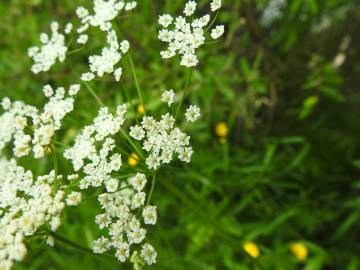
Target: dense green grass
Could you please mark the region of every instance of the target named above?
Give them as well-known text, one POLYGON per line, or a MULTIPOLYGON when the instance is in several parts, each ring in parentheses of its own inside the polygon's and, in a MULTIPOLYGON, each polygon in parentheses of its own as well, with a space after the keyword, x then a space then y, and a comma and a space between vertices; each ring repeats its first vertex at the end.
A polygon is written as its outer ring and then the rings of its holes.
MULTIPOLYGON (((195 152, 190 165, 175 164, 161 168, 152 201, 158 206, 159 223, 148 232, 148 238, 158 251, 158 263, 151 269, 232 269, 344 269, 351 270, 360 269, 360 196, 359 192, 360 146, 360 55, 359 38, 360 9, 358 1, 328 0, 289 0, 282 15, 270 28, 259 25, 259 16, 267 1, 226 0, 217 22, 226 24, 227 34, 221 42, 204 46, 200 51, 200 66, 195 70, 190 86, 190 98, 185 101, 200 104, 203 119, 188 129, 195 152), (310 252, 304 261, 298 260, 288 247, 295 242, 302 242, 310 252), (227 122, 229 132, 225 143, 221 143, 214 130, 217 123, 227 122), (243 245, 247 240, 257 244, 261 255, 254 259, 244 251, 243 245), (334 60, 340 52, 346 57, 344 64, 334 66, 334 60), (325 18, 330 20, 328 27, 315 31, 325 18)), ((78 83, 87 61, 84 56, 101 48, 104 37, 96 32, 92 32, 92 40, 86 52, 73 55, 47 73, 34 75, 29 71, 31 63, 26 54, 28 47, 38 43, 39 32, 48 31, 51 19, 65 23, 72 19, 76 6, 88 2, 84 0, 28 0, 13 0, 0 2, 0 97, 7 96, 36 105, 44 104, 41 86, 49 82, 58 86, 78 83)), ((182 91, 188 72, 178 65, 178 60, 164 61, 158 56, 162 45, 157 39, 157 16, 162 13, 179 14, 185 1, 158 0, 139 0, 139 8, 118 22, 122 30, 131 43, 137 73, 143 91, 145 109, 157 116, 166 111, 160 101, 161 89, 172 88, 177 92, 182 91)), ((123 265, 111 260, 103 259, 56 242, 54 249, 48 247, 40 240, 28 242, 31 248, 26 260, 16 265, 15 269, 130 269, 130 265, 123 265)), ((86 201, 79 208, 67 210, 59 234, 84 246, 89 246, 99 233, 93 218, 97 210, 96 202, 86 201)), ((99 108, 96 101, 84 86, 76 103, 76 109, 65 121, 66 129, 60 132, 58 139, 70 145, 76 130, 90 123, 99 108)), ((125 91, 129 92, 134 104, 138 103, 135 86, 128 63, 124 61, 125 73, 121 83, 102 81, 91 83, 107 106, 113 107, 126 99, 125 91)), ((30 160, 25 165, 39 174, 53 167, 50 157, 36 164, 30 160)), ((70 163, 60 159, 61 172, 71 172, 70 163)), ((207 1, 201 1, 201 10, 208 11, 207 1)), ((132 117, 139 118, 139 114, 132 113, 132 117)), ((60 154, 62 147, 56 147, 60 154)))

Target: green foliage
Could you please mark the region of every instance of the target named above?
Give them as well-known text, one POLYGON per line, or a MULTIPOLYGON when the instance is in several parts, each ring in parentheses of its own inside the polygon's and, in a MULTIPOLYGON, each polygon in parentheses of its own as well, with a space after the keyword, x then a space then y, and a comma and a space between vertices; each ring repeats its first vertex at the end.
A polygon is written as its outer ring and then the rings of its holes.
MULTIPOLYGON (((224 41, 204 47, 200 54, 200 69, 195 69, 190 86, 190 101, 201 105, 203 115, 201 121, 189 129, 195 152, 191 164, 165 167, 160 172, 153 197, 159 213, 158 225, 147 233, 158 252, 158 263, 151 269, 229 269, 234 270, 257 269, 341 269, 354 270, 360 268, 360 181, 360 99, 359 2, 354 0, 301 0, 287 1, 281 16, 269 26, 259 24, 262 9, 267 6, 268 1, 226 0, 219 21, 225 24, 227 31, 224 41), (304 261, 298 260, 288 247, 295 242, 304 243, 309 253, 304 261), (254 241, 260 249, 260 257, 252 258, 242 249, 245 241, 254 241), (216 135, 215 126, 223 120, 229 127, 229 135, 223 141, 216 135), (340 53, 345 58, 343 62, 334 61, 340 53)), ((26 55, 27 48, 37 43, 39 32, 48 30, 48 21, 55 20, 66 22, 73 16, 75 7, 87 1, 11 0, 0 3, 1 30, 0 49, 0 97, 7 96, 36 105, 43 103, 41 85, 48 83, 67 85, 77 82, 87 60, 75 54, 64 64, 57 64, 51 73, 35 76, 30 73, 30 61, 26 55)), ((172 88, 179 93, 185 84, 187 75, 178 65, 178 59, 170 62, 161 61, 159 54, 161 45, 157 38, 157 16, 162 13, 179 14, 185 1, 160 1, 142 0, 133 15, 119 20, 124 34, 133 44, 133 57, 140 85, 144 88, 145 108, 157 115, 163 111, 159 101, 162 88, 172 88)), ((24 262, 16 264, 15 269, 131 269, 114 261, 89 254, 56 242, 54 248, 44 248, 44 239, 40 237, 30 240, 31 251, 24 262)), ((87 200, 79 209, 67 210, 59 234, 84 246, 89 246, 96 237, 97 228, 94 223, 95 204, 87 200)), ((68 130, 59 136, 62 140, 56 149, 62 150, 74 137, 77 128, 87 125, 96 114, 98 104, 85 88, 80 93, 76 107, 81 108, 66 118, 68 130)), ((121 83, 97 81, 92 86, 106 104, 113 107, 126 99, 127 94, 137 106, 136 91, 129 66, 124 66, 125 73, 121 83)), ((95 51, 101 47, 103 37, 94 32, 90 51, 95 51)), ((29 165, 38 173, 53 166, 50 158, 42 160, 42 166, 29 165)), ((64 172, 71 172, 71 166, 62 158, 59 165, 64 172)), ((137 112, 132 112, 132 118, 140 117, 137 112)))

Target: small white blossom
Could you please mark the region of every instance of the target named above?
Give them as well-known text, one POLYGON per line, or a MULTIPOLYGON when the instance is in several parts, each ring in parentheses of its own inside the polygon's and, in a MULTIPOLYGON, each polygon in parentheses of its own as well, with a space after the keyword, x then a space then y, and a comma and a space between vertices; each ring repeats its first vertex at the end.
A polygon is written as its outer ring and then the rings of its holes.
POLYGON ((123 54, 126 54, 128 51, 130 47, 130 43, 126 40, 125 40, 121 42, 120 45, 120 49, 123 54))
POLYGON ((135 176, 129 179, 129 182, 133 188, 137 191, 142 191, 145 186, 147 182, 146 176, 145 175, 141 173, 137 173, 135 176))
POLYGON ((223 25, 219 25, 217 26, 213 29, 212 29, 211 33, 211 37, 214 39, 218 39, 220 37, 224 34, 224 27, 223 25))
POLYGON ((34 63, 31 68, 31 71, 36 74, 41 72, 45 72, 49 70, 56 62, 58 59, 61 63, 65 60, 67 51, 68 50, 65 43, 65 36, 58 32, 59 26, 57 22, 51 22, 51 29, 52 33, 50 38, 45 32, 40 35, 40 40, 42 44, 40 48, 35 46, 30 48, 28 52, 29 57, 33 59, 34 63))
POLYGON ((82 34, 78 37, 77 42, 77 43, 82 44, 86 44, 88 40, 89 36, 88 38, 88 35, 84 34, 82 34))
POLYGON ((163 92, 162 97, 162 101, 165 103, 167 103, 169 107, 170 107, 172 103, 174 103, 175 94, 173 90, 171 89, 167 91, 165 91, 163 92))
POLYGON ((117 69, 116 69, 114 73, 115 77, 116 82, 117 81, 120 81, 120 79, 122 75, 123 71, 121 67, 117 69))
POLYGON ((92 73, 90 72, 86 73, 83 73, 81 77, 81 80, 84 81, 90 81, 94 79, 95 77, 96 76, 92 73))
POLYGON ((144 223, 147 224, 155 225, 157 220, 157 215, 156 206, 151 206, 149 205, 145 207, 142 212, 142 215, 144 219, 144 223))
POLYGON ((186 16, 190 16, 193 15, 196 10, 197 3, 194 1, 191 1, 187 2, 184 9, 184 13, 186 16))
POLYGON ((68 34, 72 31, 73 27, 73 24, 71 23, 67 23, 69 24, 66 24, 64 32, 66 33, 64 34, 68 34))
POLYGON ((223 1, 219 0, 213 0, 210 5, 211 7, 211 11, 213 12, 221 8, 222 3, 221 2, 223 1))
POLYGON ((66 204, 70 206, 77 206, 81 201, 82 196, 80 192, 71 192, 68 196, 66 200, 66 204))
POLYGON ((125 262, 128 257, 129 257, 130 253, 130 249, 129 244, 122 242, 119 245, 118 243, 117 249, 115 255, 117 259, 121 262, 125 262))
POLYGON ((103 253, 107 251, 110 247, 109 239, 102 236, 101 237, 93 242, 93 249, 94 253, 103 253))
POLYGON ((156 263, 157 253, 153 247, 149 244, 145 244, 142 246, 141 255, 142 259, 147 263, 145 264, 151 265, 155 263, 156 263))
POLYGON ((200 109, 199 107, 194 105, 190 105, 190 106, 186 111, 186 115, 185 113, 186 119, 187 121, 191 122, 195 122, 200 116, 200 109))
POLYGON ((78 94, 76 93, 78 93, 80 89, 80 85, 78 84, 73 84, 75 85, 71 85, 69 89, 69 94, 70 96, 74 96, 78 94))
POLYGON ((145 132, 141 127, 136 125, 137 126, 134 126, 130 127, 130 130, 129 135, 135 139, 138 140, 142 140, 144 137, 145 136, 145 132))
POLYGON ((165 15, 160 15, 159 18, 158 23, 165 28, 166 28, 173 22, 173 18, 172 16, 168 14, 163 14, 165 15))

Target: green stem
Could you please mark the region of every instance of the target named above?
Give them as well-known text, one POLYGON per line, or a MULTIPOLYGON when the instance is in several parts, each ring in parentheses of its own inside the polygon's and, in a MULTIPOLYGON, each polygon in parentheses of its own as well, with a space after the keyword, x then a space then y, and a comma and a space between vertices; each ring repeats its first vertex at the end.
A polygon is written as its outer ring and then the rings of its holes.
POLYGON ((142 104, 140 105, 144 105, 143 103, 143 99, 139 83, 138 78, 136 74, 136 72, 133 60, 131 55, 129 51, 128 54, 128 58, 130 65, 130 66, 132 73, 136 88, 140 103, 142 104))
POLYGON ((73 50, 68 52, 67 55, 68 56, 76 53, 81 51, 86 47, 84 46, 77 49, 75 49, 73 50))
POLYGON ((61 236, 54 232, 50 232, 49 235, 60 242, 61 242, 73 248, 80 250, 84 252, 89 253, 92 255, 109 259, 115 259, 115 257, 111 255, 107 254, 95 254, 92 249, 85 247, 82 246, 72 241, 61 236))
POLYGON ((218 15, 218 11, 217 11, 213 19, 207 28, 206 27, 205 33, 212 27, 216 20, 218 15))
POLYGON ((143 154, 139 149, 133 142, 129 135, 122 129, 120 129, 120 131, 122 134, 132 147, 143 160, 145 159, 144 155, 143 154))
POLYGON ((191 68, 186 81, 184 89, 183 94, 177 108, 175 116, 175 120, 177 118, 178 114, 187 94, 189 86, 189 82, 190 83, 193 71, 193 69, 191 68))
POLYGON ((52 145, 51 144, 48 146, 51 152, 53 160, 54 170, 55 173, 54 180, 53 192, 56 192, 58 188, 58 180, 57 182, 58 174, 58 162, 55 151, 52 145))
POLYGON ((129 102, 134 113, 134 116, 137 123, 138 123, 138 120, 136 116, 137 116, 137 112, 135 106, 130 98, 130 97, 126 88, 120 84, 125 94, 125 96, 127 100, 127 102, 129 102))
POLYGON ((156 172, 153 173, 153 174, 151 186, 150 192, 148 198, 146 205, 149 205, 152 195, 154 191, 156 179, 156 172))
POLYGON ((101 107, 104 107, 104 103, 102 101, 97 95, 95 92, 90 86, 87 82, 83 81, 83 82, 86 87, 96 100, 101 107))

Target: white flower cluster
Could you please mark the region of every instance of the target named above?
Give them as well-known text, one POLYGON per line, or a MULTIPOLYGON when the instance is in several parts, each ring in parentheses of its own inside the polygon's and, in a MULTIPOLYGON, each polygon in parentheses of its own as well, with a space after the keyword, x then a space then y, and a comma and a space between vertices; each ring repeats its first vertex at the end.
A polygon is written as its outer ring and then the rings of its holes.
MULTIPOLYGON (((115 255, 119 261, 124 262, 130 257, 130 253, 132 253, 131 258, 136 257, 139 251, 131 251, 131 247, 135 248, 144 241, 146 234, 146 229, 142 228, 140 220, 136 216, 138 210, 142 208, 142 215, 144 224, 155 225, 157 220, 157 216, 156 207, 148 205, 144 206, 146 194, 142 191, 146 184, 147 180, 144 174, 138 173, 129 179, 127 184, 123 183, 123 187, 118 191, 113 193, 105 193, 100 195, 98 199, 102 208, 105 212, 96 216, 95 220, 100 229, 106 229, 108 232, 108 237, 102 236, 93 242, 93 249, 95 253, 103 253, 111 250, 115 250, 115 255)), ((150 265, 156 262, 157 253, 149 243, 142 244, 140 255, 132 262, 141 266, 145 264, 150 265)))
POLYGON ((284 0, 270 0, 268 3, 268 5, 266 7, 263 11, 260 19, 260 23, 264 26, 269 26, 277 19, 281 16, 283 7, 286 5, 286 1, 284 0))
MULTIPOLYGON (((67 51, 68 50, 65 44, 65 35, 59 33, 59 24, 56 22, 51 22, 51 29, 52 33, 50 38, 45 32, 40 35, 40 40, 42 44, 40 47, 35 46, 28 49, 28 53, 29 57, 33 59, 34 63, 31 68, 31 71, 36 74, 41 72, 45 72, 49 70, 56 62, 58 59, 61 63, 65 60, 67 51)), ((65 32, 71 31, 69 24, 65 32)))
POLYGON ((99 77, 103 77, 105 74, 114 73, 116 81, 119 81, 122 74, 122 67, 116 68, 115 67, 120 61, 122 57, 122 54, 126 54, 130 47, 129 41, 125 40, 120 43, 118 41, 117 35, 115 31, 116 30, 112 30, 107 33, 107 41, 108 47, 104 47, 100 55, 93 55, 89 57, 90 69, 91 72, 85 73, 82 75, 81 79, 85 81, 91 80, 95 78, 95 74, 99 77))
POLYGON ((114 73, 116 81, 119 81, 122 74, 122 67, 114 67, 119 63, 122 57, 122 54, 126 54, 130 46, 129 42, 126 39, 119 44, 117 35, 112 25, 111 21, 115 19, 122 10, 128 11, 134 9, 138 5, 136 1, 127 2, 127 3, 121 0, 94 0, 93 14, 90 14, 89 10, 83 7, 78 7, 76 11, 77 15, 81 20, 82 25, 77 31, 80 35, 77 43, 85 44, 88 40, 88 36, 84 32, 91 26, 96 27, 107 33, 107 45, 102 50, 100 55, 93 55, 89 57, 90 71, 82 74, 81 79, 84 81, 89 81, 94 79, 95 75, 102 78, 105 74, 114 73))
MULTIPOLYGON (((146 195, 143 191, 147 181, 145 175, 139 173, 129 179, 127 184, 123 183, 119 188, 119 181, 111 175, 113 173, 120 170, 122 163, 120 154, 116 153, 112 153, 115 147, 115 140, 110 137, 118 133, 125 119, 126 108, 125 104, 118 107, 115 116, 109 112, 108 107, 101 108, 98 115, 94 120, 93 124, 85 127, 81 133, 76 137, 74 146, 64 152, 64 157, 72 162, 75 171, 82 170, 85 175, 80 181, 80 188, 85 189, 91 187, 98 187, 105 185, 107 193, 101 194, 98 199, 102 208, 105 212, 96 216, 95 221, 98 225, 100 229, 108 229, 108 237, 102 236, 93 243, 93 249, 95 253, 103 253, 111 249, 115 249, 115 255, 119 261, 124 262, 130 257, 130 249, 133 244, 140 244, 145 240, 146 230, 142 228, 140 222, 132 211, 137 211, 143 207, 142 213, 145 224, 149 224, 153 225, 156 223, 157 215, 155 206, 144 206, 146 195)), ((149 244, 143 244, 140 254, 135 262, 142 265, 146 263, 149 265, 155 263, 157 254, 154 248, 149 244)), ((81 195, 77 192, 72 192, 66 200, 68 205, 77 205, 81 199, 81 195)))
MULTIPOLYGON (((205 43, 206 26, 211 27, 211 25, 208 26, 210 19, 210 15, 207 14, 199 18, 192 19, 192 17, 196 10, 197 5, 195 1, 189 1, 185 6, 184 12, 185 17, 181 16, 174 18, 168 14, 161 15, 158 22, 164 28, 159 31, 158 38, 162 41, 169 44, 167 50, 161 51, 162 58, 170 58, 180 54, 181 58, 180 66, 193 67, 197 65, 199 61, 196 55, 196 49, 205 43), (186 21, 190 16, 191 22, 186 21)), ((224 33, 224 25, 219 25, 212 29, 211 36, 214 40, 218 38, 224 33)), ((211 3, 211 9, 213 12, 217 10, 221 7, 221 0, 213 0, 211 3)))
POLYGON ((13 266, 13 261, 21 261, 27 253, 25 242, 25 237, 33 235, 42 225, 49 224, 52 231, 57 230, 61 222, 61 214, 65 206, 64 201, 64 192, 60 190, 53 194, 52 184, 56 181, 54 171, 47 175, 34 178, 32 173, 17 165, 15 160, 8 161, 3 159, 0 162, 0 269, 9 269, 13 266))
POLYGON ((125 1, 121 0, 94 0, 93 3, 94 4, 93 9, 93 14, 90 14, 89 10, 83 7, 78 7, 76 11, 77 16, 81 19, 82 26, 78 29, 78 33, 82 33, 86 31, 90 25, 94 27, 98 27, 103 31, 108 31, 112 28, 111 21, 115 19, 122 10, 129 11, 133 9, 137 6, 137 2, 133 1, 125 3, 125 1))
POLYGON ((68 149, 64 153, 64 157, 72 162, 75 171, 82 169, 86 176, 80 181, 80 188, 85 189, 90 186, 97 187, 101 186, 104 183, 109 192, 113 192, 117 190, 117 180, 111 177, 111 173, 120 169, 121 165, 121 155, 117 153, 110 155, 115 146, 115 140, 110 137, 111 135, 115 135, 120 129, 125 119, 124 117, 127 110, 126 105, 121 105, 117 107, 116 116, 110 113, 108 108, 104 107, 99 110, 98 116, 94 119, 93 124, 85 127, 80 134, 76 137, 74 146, 68 149), (98 146, 101 142, 101 149, 97 150, 98 146), (85 164, 86 161, 90 161, 89 163, 85 164))
POLYGON ((177 154, 179 159, 182 161, 189 162, 192 155, 193 151, 189 144, 190 137, 185 134, 177 127, 175 127, 175 120, 173 116, 168 113, 161 116, 161 121, 156 121, 152 116, 144 116, 140 125, 131 126, 129 135, 136 140, 144 140, 143 145, 143 149, 150 153, 146 159, 146 164, 149 169, 158 169, 162 163, 169 163, 172 161, 174 154, 177 154))
POLYGON ((14 147, 13 152, 16 157, 21 157, 29 155, 30 151, 33 150, 35 158, 40 158, 44 156, 46 152, 46 148, 51 144, 51 139, 57 130, 61 129, 61 121, 67 114, 73 110, 74 97, 80 89, 80 85, 72 85, 67 94, 63 87, 60 87, 55 90, 50 85, 46 85, 43 89, 44 93, 49 99, 43 108, 43 112, 39 112, 37 108, 27 105, 20 101, 11 102, 9 98, 4 98, 2 102, 2 106, 5 111, 0 117, 0 151, 14 138, 14 147), (31 125, 28 123, 31 119, 31 125), (27 134, 32 131, 31 135, 27 134))

